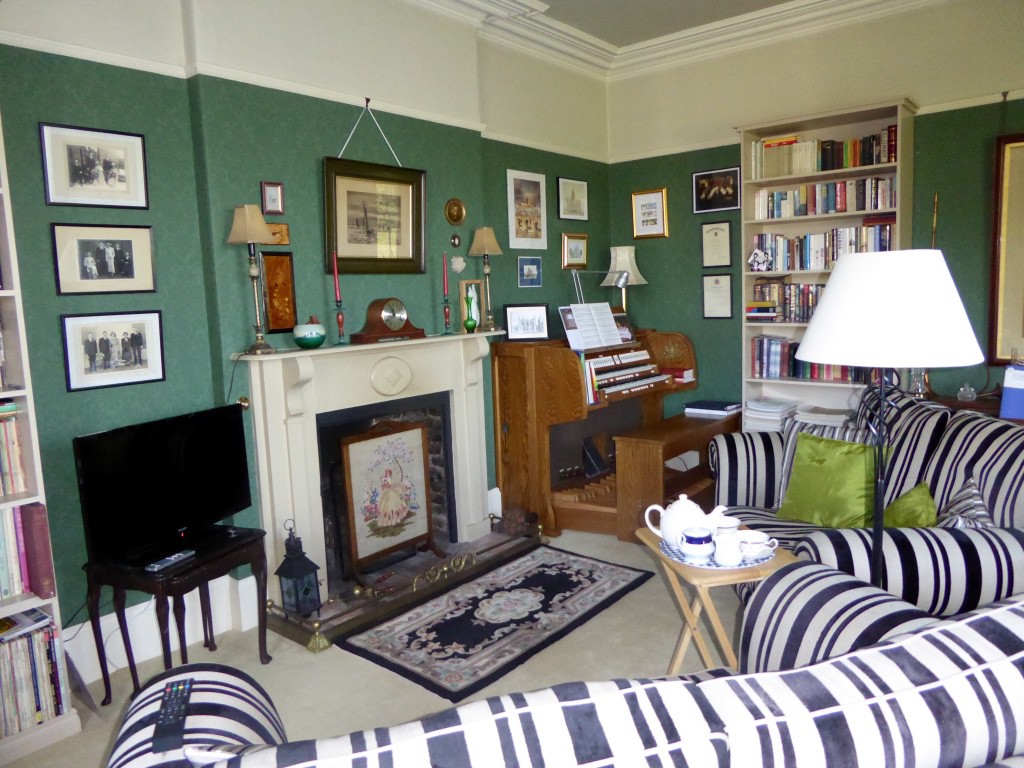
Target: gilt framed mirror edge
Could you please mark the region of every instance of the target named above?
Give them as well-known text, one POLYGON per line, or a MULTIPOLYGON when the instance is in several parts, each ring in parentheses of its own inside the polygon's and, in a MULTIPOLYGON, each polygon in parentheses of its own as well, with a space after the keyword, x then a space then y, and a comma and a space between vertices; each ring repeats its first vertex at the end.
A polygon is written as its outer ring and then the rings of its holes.
POLYGON ((1009 365, 1013 348, 1024 348, 1024 133, 997 136, 995 158, 993 224, 989 312, 988 365, 995 366, 1009 365))

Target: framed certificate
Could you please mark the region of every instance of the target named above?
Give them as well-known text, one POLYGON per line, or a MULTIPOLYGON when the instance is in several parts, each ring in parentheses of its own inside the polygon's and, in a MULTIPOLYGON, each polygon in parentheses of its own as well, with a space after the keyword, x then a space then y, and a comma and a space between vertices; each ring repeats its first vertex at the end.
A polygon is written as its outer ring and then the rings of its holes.
POLYGON ((727 221, 707 222, 701 225, 701 239, 702 267, 731 267, 731 222, 727 221))

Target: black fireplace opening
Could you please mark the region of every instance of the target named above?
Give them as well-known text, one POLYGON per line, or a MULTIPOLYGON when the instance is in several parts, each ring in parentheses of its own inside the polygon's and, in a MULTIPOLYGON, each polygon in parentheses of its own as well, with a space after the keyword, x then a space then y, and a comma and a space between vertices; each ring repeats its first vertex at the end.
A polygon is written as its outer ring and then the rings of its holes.
POLYGON ((446 391, 349 408, 321 414, 316 416, 320 474, 320 491, 323 511, 328 591, 330 595, 348 594, 362 573, 371 573, 415 554, 415 547, 374 562, 371 568, 356 573, 349 553, 348 496, 345 484, 342 444, 343 439, 365 433, 380 422, 422 423, 426 426, 432 541, 443 549, 446 542, 453 545, 457 540, 457 534, 450 409, 450 393, 446 391))

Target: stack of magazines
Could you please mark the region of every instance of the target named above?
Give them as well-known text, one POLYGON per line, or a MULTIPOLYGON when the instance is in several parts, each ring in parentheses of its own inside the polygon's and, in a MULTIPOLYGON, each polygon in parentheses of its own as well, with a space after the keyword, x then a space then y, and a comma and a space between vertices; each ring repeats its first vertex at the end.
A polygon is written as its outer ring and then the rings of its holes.
POLYGON ((842 426, 853 416, 853 412, 847 409, 834 409, 801 403, 796 410, 795 419, 802 422, 821 425, 842 426))
POLYGON ((781 431, 783 424, 787 418, 795 414, 799 403, 779 398, 747 399, 744 417, 744 430, 749 431, 781 431))

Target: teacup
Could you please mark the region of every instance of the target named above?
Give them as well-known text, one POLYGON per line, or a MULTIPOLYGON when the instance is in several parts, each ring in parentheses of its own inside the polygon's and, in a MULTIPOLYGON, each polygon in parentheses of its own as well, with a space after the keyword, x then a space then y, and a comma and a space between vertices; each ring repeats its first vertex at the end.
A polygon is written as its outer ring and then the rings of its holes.
POLYGON ((746 530, 737 533, 740 549, 744 560, 756 560, 770 557, 778 545, 778 541, 759 531, 746 530))
POLYGON ((737 532, 741 522, 738 518, 729 516, 722 516, 718 518, 716 528, 716 535, 728 534, 732 534, 737 532))
POLYGON ((697 562, 706 562, 716 550, 711 529, 704 527, 691 527, 683 530, 679 543, 679 550, 687 559, 697 562))

